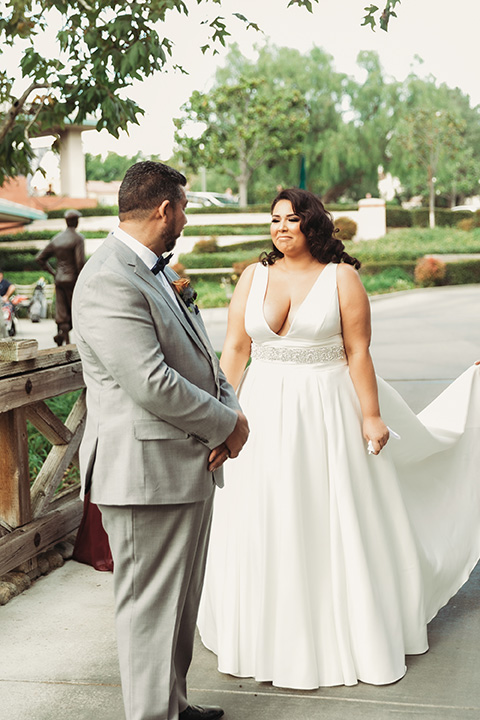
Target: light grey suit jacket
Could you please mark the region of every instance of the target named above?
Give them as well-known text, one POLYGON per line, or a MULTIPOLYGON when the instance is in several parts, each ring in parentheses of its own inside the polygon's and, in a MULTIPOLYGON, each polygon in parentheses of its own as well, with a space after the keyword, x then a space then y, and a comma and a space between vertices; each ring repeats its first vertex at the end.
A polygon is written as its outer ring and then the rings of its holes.
MULTIPOLYGON (((207 467, 210 450, 222 443, 234 429, 239 405, 234 392, 220 369, 217 357, 208 339, 200 315, 189 314, 195 329, 190 326, 179 305, 137 255, 111 234, 85 265, 76 283, 73 301, 73 324, 87 389, 87 416, 85 432, 80 451, 82 493, 91 488, 91 502, 107 505, 188 503, 203 500, 211 493, 213 480, 218 485, 223 485, 223 472, 209 473, 207 467)), ((176 274, 167 267, 168 276, 174 280, 176 274)))

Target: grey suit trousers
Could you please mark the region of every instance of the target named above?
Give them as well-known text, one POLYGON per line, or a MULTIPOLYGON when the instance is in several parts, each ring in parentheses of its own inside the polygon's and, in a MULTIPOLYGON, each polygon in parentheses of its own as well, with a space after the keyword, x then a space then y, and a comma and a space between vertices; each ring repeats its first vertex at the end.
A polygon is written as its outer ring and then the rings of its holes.
POLYGON ((179 714, 188 704, 187 697, 186 676, 192 658, 195 628, 204 575, 212 512, 213 488, 211 496, 205 501, 186 504, 166 505, 100 506, 104 526, 108 535, 114 561, 114 584, 117 637, 122 687, 127 720, 177 720, 179 714))

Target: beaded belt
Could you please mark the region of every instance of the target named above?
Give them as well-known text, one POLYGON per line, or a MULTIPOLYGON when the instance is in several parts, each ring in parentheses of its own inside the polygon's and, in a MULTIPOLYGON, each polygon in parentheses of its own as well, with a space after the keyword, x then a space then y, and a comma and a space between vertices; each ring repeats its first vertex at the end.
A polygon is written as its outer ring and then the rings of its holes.
POLYGON ((346 358, 344 346, 340 344, 310 348, 292 347, 279 347, 258 345, 253 341, 251 351, 251 357, 255 360, 262 360, 272 362, 278 362, 304 364, 310 364, 325 363, 337 360, 343 360, 346 358))

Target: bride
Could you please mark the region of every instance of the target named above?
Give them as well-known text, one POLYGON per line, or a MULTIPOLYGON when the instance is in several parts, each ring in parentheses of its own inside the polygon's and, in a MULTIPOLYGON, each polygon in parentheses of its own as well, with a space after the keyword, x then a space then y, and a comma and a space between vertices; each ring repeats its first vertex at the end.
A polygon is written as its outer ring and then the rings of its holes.
POLYGON ((307 689, 364 682, 380 685, 394 682, 405 674, 405 655, 424 653, 428 648, 426 625, 467 579, 480 555, 480 369, 472 366, 417 417, 391 387, 375 375, 370 352, 370 305, 356 270, 360 263, 345 252, 342 242, 335 238, 333 222, 318 198, 305 190, 282 190, 272 203, 272 252, 242 274, 232 299, 221 366, 238 394, 252 431, 242 454, 226 466, 226 487, 217 493, 203 596, 198 623, 203 643, 217 655, 219 671, 288 688, 307 689))

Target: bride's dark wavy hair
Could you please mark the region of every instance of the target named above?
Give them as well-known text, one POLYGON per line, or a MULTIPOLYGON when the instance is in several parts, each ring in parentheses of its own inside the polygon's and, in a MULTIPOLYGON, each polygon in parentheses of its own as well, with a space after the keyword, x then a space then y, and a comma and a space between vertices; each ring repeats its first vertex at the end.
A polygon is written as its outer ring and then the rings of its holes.
MULTIPOLYGON (((332 217, 318 197, 309 191, 295 188, 281 190, 271 204, 271 210, 272 214, 276 203, 283 199, 290 201, 294 212, 300 217, 300 229, 305 236, 312 256, 321 263, 347 263, 359 269, 362 263, 356 258, 351 256, 345 251, 345 247, 341 240, 334 235, 336 231, 332 217)), ((261 254, 260 259, 263 265, 272 265, 278 259, 284 256, 273 244, 273 251, 261 254)))

